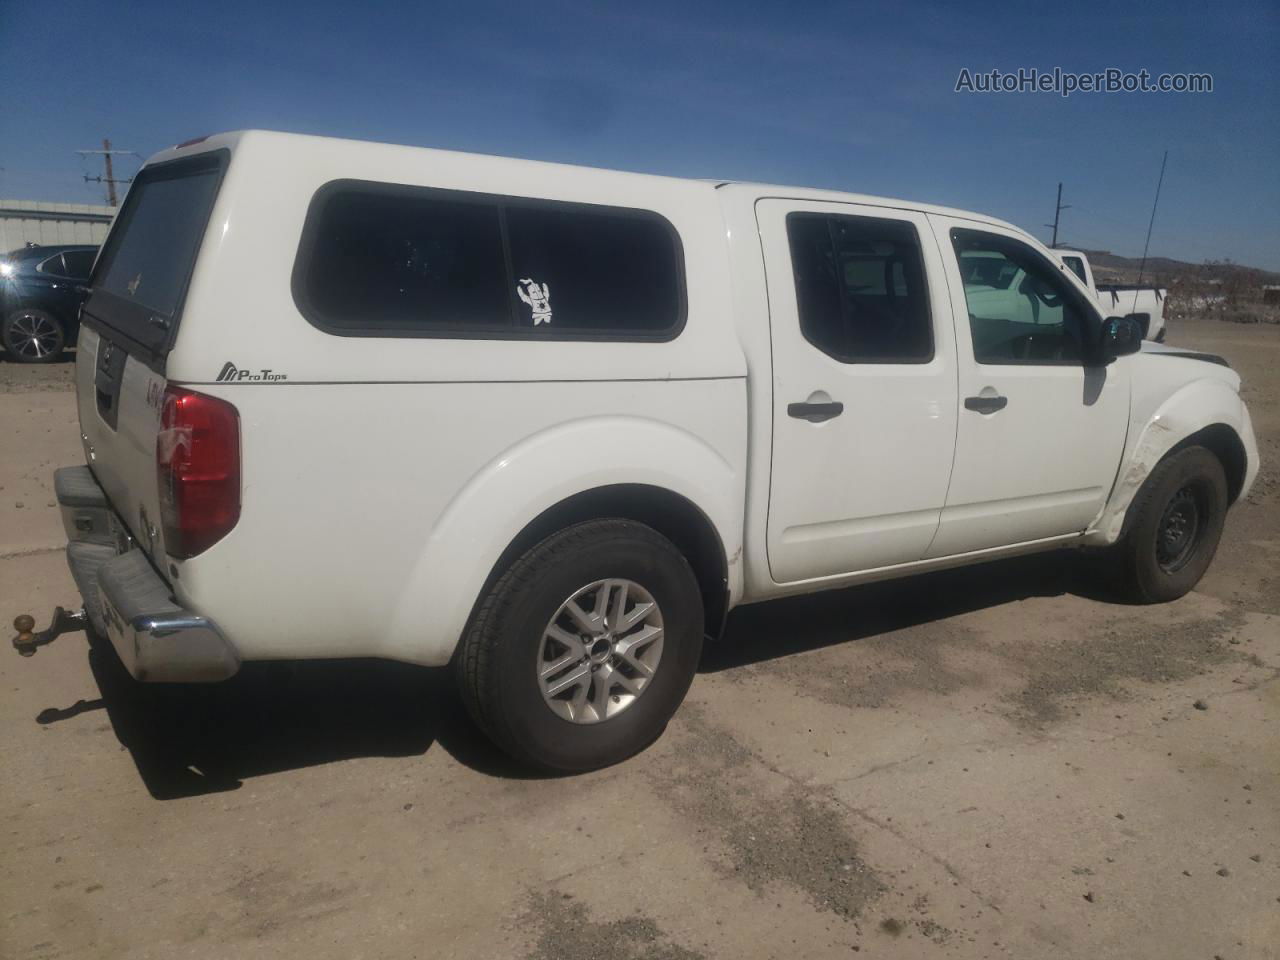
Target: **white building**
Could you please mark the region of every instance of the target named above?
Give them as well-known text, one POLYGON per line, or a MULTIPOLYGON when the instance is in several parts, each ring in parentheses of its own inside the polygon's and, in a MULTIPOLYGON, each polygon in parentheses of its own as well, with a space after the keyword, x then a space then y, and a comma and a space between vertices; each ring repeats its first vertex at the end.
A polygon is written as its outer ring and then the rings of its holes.
POLYGON ((30 244, 102 244, 117 208, 107 205, 0 199, 0 254, 30 244))

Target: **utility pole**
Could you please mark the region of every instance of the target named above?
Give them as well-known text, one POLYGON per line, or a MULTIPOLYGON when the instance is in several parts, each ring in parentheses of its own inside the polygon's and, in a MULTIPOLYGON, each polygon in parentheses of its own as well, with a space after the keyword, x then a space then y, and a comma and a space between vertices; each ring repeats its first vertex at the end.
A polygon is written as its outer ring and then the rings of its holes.
POLYGON ((101 150, 81 150, 76 152, 81 155, 101 155, 104 161, 105 175, 92 177, 84 175, 85 182, 97 182, 106 184, 108 203, 112 206, 118 206, 116 184, 120 183, 125 184, 132 182, 133 177, 118 179, 114 177, 112 155, 136 155, 135 151, 121 150, 113 150, 109 139, 103 138, 101 150))
POLYGON ((1071 205, 1066 205, 1062 204, 1062 189, 1063 185, 1060 181, 1057 188, 1057 199, 1055 209, 1055 215, 1053 223, 1044 225, 1052 228, 1052 232, 1051 248, 1056 248, 1058 243, 1058 233, 1061 211, 1065 209, 1069 209, 1071 205))

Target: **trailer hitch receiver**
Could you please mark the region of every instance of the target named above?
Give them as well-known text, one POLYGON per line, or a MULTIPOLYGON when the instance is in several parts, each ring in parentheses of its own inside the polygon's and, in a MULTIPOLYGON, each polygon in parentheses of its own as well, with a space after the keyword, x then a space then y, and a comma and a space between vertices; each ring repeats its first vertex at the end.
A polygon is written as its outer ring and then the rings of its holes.
POLYGON ((12 644, 19 654, 25 657, 33 656, 39 647, 49 644, 59 636, 65 633, 80 631, 87 628, 87 616, 83 608, 71 613, 59 605, 54 611, 50 625, 46 630, 34 632, 35 621, 33 617, 27 614, 20 615, 14 619, 13 624, 18 633, 12 640, 12 644))

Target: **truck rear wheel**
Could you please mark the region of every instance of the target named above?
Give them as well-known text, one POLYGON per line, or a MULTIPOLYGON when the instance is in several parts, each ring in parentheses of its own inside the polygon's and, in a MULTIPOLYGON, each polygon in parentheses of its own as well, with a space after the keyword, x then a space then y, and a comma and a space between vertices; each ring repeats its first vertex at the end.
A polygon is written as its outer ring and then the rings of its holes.
POLYGON ((659 736, 688 691, 700 657, 704 623, 700 588, 687 560, 672 543, 647 526, 625 519, 586 521, 560 531, 528 550, 502 575, 482 601, 462 641, 455 663, 462 695, 474 719, 505 752, 524 764, 560 772, 586 771, 616 763, 644 749, 659 736))
POLYGON ((1227 485, 1223 468, 1217 457, 1205 448, 1192 445, 1158 463, 1132 503, 1129 529, 1116 548, 1127 597, 1142 604, 1176 600, 1195 587, 1213 559, 1222 533, 1228 502, 1227 485))

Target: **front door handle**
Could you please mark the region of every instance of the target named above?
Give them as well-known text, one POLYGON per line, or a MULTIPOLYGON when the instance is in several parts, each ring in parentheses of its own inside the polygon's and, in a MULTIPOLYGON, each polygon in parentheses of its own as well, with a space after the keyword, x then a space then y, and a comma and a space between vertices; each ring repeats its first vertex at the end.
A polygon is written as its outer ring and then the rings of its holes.
POLYGON ((966 409, 973 410, 983 414, 991 414, 1004 408, 1008 402, 1007 397, 1001 395, 985 396, 980 396, 965 397, 964 404, 966 409))
POLYGON ((790 403, 787 408, 788 415, 793 418, 805 420, 812 423, 819 423, 833 418, 843 413, 844 403, 837 401, 830 402, 802 402, 790 403))

